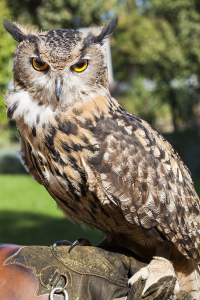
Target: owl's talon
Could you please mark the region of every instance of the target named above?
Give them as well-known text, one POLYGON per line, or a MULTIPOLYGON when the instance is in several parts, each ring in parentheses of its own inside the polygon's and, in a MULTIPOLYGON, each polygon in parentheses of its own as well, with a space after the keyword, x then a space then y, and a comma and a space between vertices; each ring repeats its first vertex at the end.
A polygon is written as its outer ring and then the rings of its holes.
POLYGON ((63 240, 55 242, 52 246, 54 248, 60 246, 68 246, 73 244, 67 240, 63 240))
POLYGON ((78 245, 81 246, 92 246, 91 242, 87 239, 85 238, 79 238, 72 243, 70 248, 69 249, 68 253, 70 253, 73 248, 78 245))

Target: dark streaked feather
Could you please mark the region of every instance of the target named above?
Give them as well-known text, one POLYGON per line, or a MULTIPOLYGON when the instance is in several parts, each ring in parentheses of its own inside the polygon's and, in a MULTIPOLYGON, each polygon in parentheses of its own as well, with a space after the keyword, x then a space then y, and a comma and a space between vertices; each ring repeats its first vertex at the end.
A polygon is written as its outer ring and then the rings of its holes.
POLYGON ((98 36, 95 37, 94 42, 94 43, 98 43, 103 41, 103 40, 107 38, 112 34, 116 27, 118 23, 118 19, 117 17, 115 18, 108 24, 104 26, 101 32, 98 36))
POLYGON ((15 39, 17 42, 21 42, 25 39, 26 35, 24 34, 23 33, 11 20, 7 20, 3 19, 3 25, 6 30, 10 33, 14 40, 15 39))

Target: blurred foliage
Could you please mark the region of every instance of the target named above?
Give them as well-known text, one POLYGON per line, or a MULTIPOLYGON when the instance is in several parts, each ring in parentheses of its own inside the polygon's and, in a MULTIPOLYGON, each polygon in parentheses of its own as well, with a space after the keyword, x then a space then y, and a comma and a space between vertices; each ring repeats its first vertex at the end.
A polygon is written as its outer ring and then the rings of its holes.
POLYGON ((200 145, 200 130, 189 129, 187 130, 182 131, 166 134, 165 135, 165 136, 169 142, 173 145, 174 149, 178 152, 180 156, 183 160, 186 165, 189 169, 193 176, 199 176, 200 174, 200 157, 199 153, 200 145))
POLYGON ((154 90, 154 82, 148 81, 144 78, 140 76, 136 76, 136 78, 130 83, 132 88, 127 88, 127 85, 121 87, 121 90, 128 90, 123 93, 121 91, 120 102, 124 108, 128 111, 132 111, 135 115, 139 116, 143 119, 152 124, 156 124, 156 121, 160 118, 164 118, 169 114, 169 110, 167 105, 162 103, 159 97, 154 93, 148 89, 154 90))
POLYGON ((31 24, 39 26, 43 30, 47 30, 61 28, 70 28, 87 27, 92 25, 90 24, 99 24, 101 19, 102 15, 106 15, 117 3, 117 0, 102 1, 98 0, 34 0, 7 0, 8 7, 12 7, 13 18, 17 21, 23 24, 31 24))
POLYGON ((25 174, 27 173, 25 169, 18 158, 14 155, 10 154, 5 154, 0 156, 0 174, 25 174))
POLYGON ((146 1, 144 0, 136 1, 134 6, 134 0, 123 0, 118 10, 119 18, 119 24, 117 29, 114 33, 113 46, 113 56, 115 75, 118 80, 129 82, 131 91, 135 87, 131 85, 133 78, 140 76, 153 80, 156 86, 152 92, 156 98, 160 98, 160 104, 167 103, 170 107, 175 129, 182 128, 187 125, 191 126, 193 115, 193 105, 199 103, 199 86, 200 64, 200 48, 199 44, 200 36, 200 6, 196 0, 165 0, 161 1, 157 0, 146 1))
MULTIPOLYGON (((6 110, 3 99, 3 93, 5 92, 6 86, 11 79, 12 77, 12 64, 13 66, 12 59, 16 46, 16 42, 13 40, 11 36, 9 36, 1 24, 0 29, 0 125, 7 123, 6 112, 6 110)), ((0 0, 0 20, 3 18, 11 18, 12 16, 10 10, 8 9, 7 2, 3 0, 0 0)))

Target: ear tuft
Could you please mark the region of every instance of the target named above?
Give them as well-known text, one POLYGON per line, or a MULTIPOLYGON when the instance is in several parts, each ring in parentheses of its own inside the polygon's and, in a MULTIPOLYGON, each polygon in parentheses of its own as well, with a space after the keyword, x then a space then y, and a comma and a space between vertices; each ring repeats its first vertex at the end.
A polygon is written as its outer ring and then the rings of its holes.
POLYGON ((106 39, 107 38, 112 34, 116 27, 118 23, 118 17, 115 18, 108 24, 103 27, 100 34, 99 35, 95 37, 94 42, 95 43, 99 43, 106 39))
POLYGON ((3 25, 6 30, 10 33, 13 38, 14 39, 18 42, 22 42, 26 37, 26 35, 18 28, 16 24, 15 25, 12 21, 8 20, 4 20, 3 18, 2 22, 3 20, 3 25))

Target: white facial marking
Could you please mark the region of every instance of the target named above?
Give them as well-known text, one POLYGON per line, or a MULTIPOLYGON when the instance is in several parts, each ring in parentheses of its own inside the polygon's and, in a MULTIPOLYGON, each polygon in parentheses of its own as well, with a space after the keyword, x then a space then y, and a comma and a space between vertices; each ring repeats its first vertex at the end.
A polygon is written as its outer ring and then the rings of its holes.
POLYGON ((8 108, 12 108, 13 106, 18 104, 18 106, 13 115, 13 117, 16 121, 20 119, 20 118, 24 118, 24 120, 25 124, 31 127, 36 126, 37 122, 37 117, 39 116, 40 117, 40 121, 39 122, 41 126, 46 120, 46 119, 54 114, 50 106, 44 106, 46 105, 39 106, 37 101, 33 101, 30 97, 28 92, 26 91, 20 91, 15 93, 9 95, 9 96, 6 100, 6 104, 8 108))

